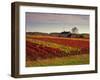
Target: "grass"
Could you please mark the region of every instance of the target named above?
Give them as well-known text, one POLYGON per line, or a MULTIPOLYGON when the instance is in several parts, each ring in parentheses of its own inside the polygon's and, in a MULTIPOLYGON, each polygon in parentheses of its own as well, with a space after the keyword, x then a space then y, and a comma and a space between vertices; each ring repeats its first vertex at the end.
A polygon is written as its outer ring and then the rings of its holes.
POLYGON ((58 58, 56 57, 57 58, 45 59, 34 61, 30 61, 28 58, 26 62, 26 67, 35 67, 48 66, 55 66, 68 65, 78 65, 85 64, 89 64, 89 54, 80 54, 82 55, 78 55, 63 57, 58 58))

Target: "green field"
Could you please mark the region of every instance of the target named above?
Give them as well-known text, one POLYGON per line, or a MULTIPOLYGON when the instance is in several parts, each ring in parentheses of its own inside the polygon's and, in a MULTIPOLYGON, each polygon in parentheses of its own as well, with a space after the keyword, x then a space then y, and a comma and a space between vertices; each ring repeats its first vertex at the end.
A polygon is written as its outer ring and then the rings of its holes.
POLYGON ((51 66, 51 65, 55 66, 68 65, 76 65, 85 64, 89 64, 89 55, 87 54, 82 54, 84 55, 80 54, 82 55, 78 55, 63 57, 57 58, 53 58, 41 60, 40 59, 36 61, 33 61, 27 60, 26 64, 27 63, 26 67, 30 67, 43 66, 51 66))

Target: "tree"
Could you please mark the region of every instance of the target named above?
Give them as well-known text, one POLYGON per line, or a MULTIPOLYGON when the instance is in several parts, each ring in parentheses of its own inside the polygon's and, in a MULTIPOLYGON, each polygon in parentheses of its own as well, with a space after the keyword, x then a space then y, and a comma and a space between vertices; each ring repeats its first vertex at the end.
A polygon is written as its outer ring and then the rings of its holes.
POLYGON ((74 27, 70 30, 72 30, 72 33, 77 34, 78 32, 78 28, 76 27, 74 27))

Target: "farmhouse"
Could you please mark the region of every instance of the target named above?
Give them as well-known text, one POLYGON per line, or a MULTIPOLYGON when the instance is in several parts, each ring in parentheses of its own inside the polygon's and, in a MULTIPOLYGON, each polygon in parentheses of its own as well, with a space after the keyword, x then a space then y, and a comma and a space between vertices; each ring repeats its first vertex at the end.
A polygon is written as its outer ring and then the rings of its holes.
POLYGON ((63 31, 65 32, 61 32, 59 36, 62 37, 70 37, 71 36, 71 32, 69 31, 63 31))

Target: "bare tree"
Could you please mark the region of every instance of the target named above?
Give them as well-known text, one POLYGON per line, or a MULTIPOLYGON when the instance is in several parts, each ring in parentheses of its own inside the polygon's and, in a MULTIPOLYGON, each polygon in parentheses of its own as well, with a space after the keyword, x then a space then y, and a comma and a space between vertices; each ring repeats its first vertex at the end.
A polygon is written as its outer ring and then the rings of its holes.
POLYGON ((70 30, 72 30, 72 33, 77 34, 78 32, 78 28, 76 27, 74 27, 70 30))

